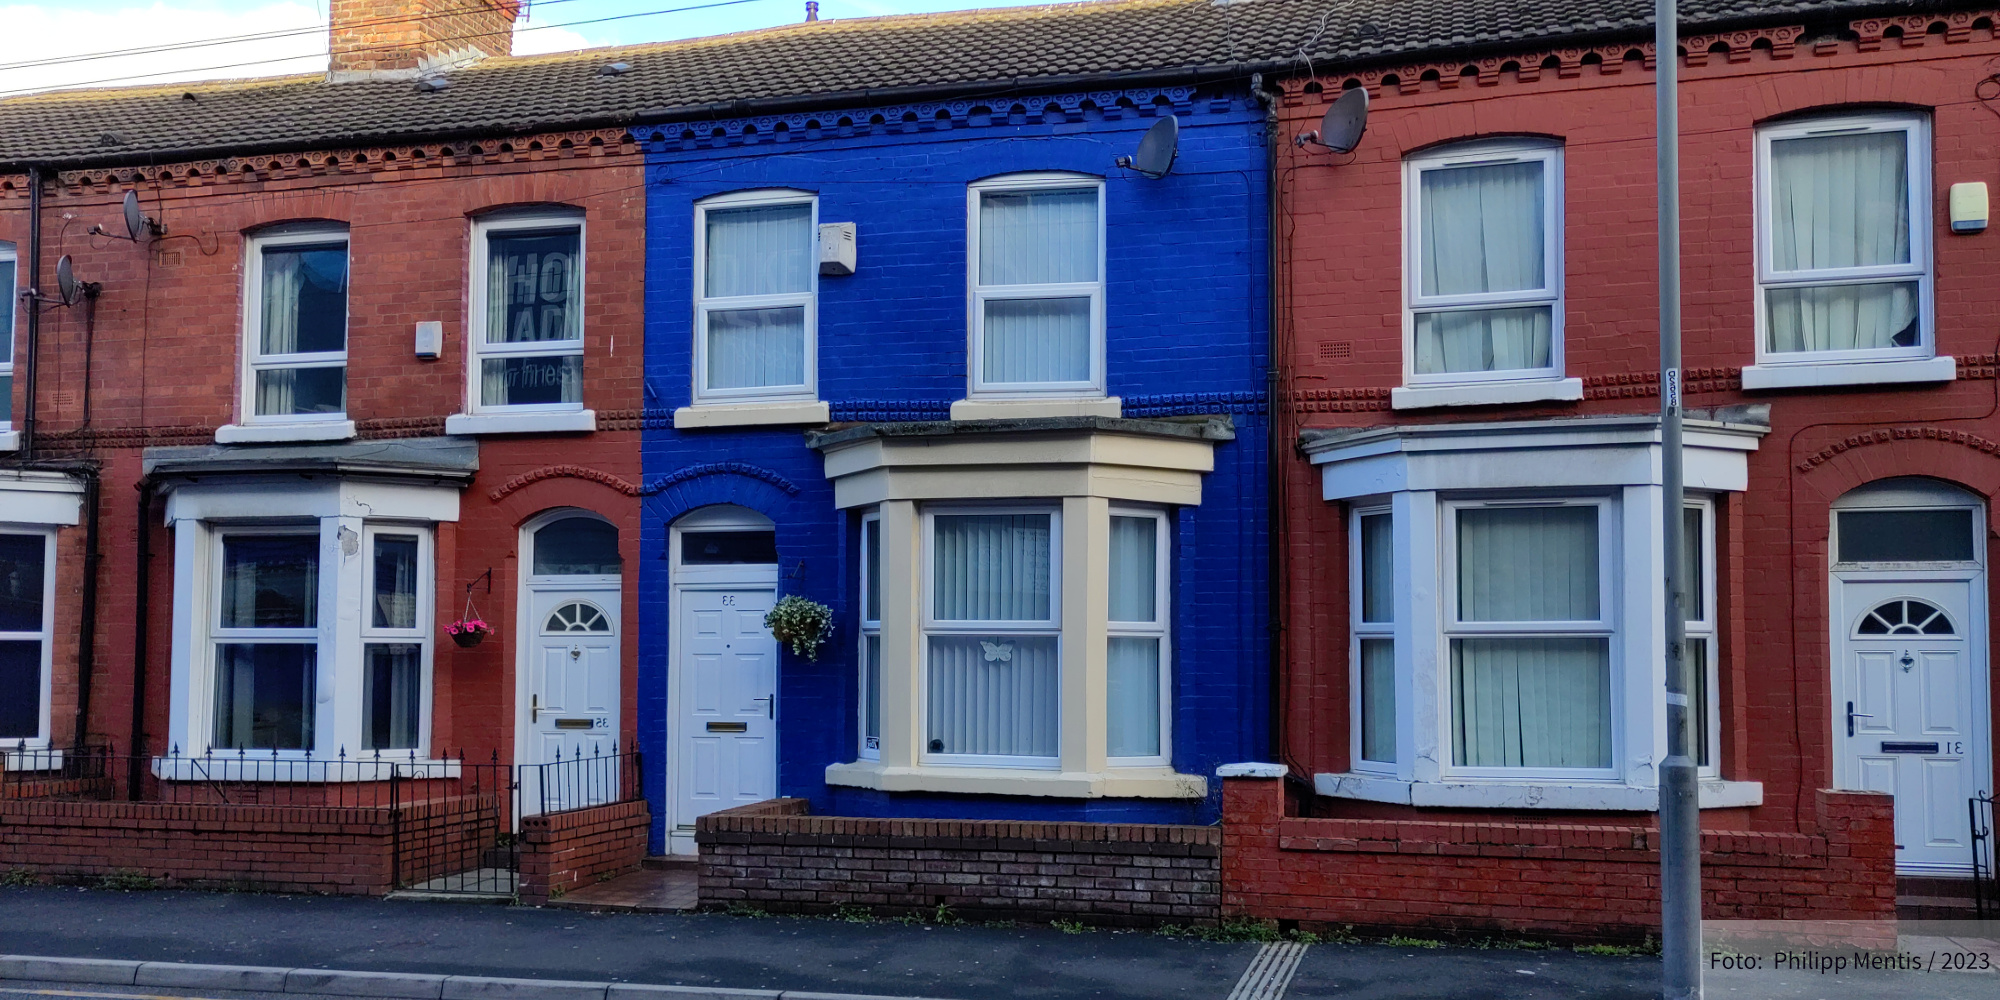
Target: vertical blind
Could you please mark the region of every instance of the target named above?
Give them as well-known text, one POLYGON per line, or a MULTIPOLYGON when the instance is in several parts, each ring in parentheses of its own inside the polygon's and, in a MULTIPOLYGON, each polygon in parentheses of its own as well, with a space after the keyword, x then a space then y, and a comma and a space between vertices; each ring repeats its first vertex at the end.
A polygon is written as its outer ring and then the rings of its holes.
MULTIPOLYGON (((1777 272, 1810 272, 1913 263, 1909 213, 1908 132, 1890 131, 1780 139, 1770 142, 1770 266, 1777 272)), ((1919 284, 1912 280, 1858 284, 1836 283, 1770 288, 1765 292, 1770 351, 1779 352, 1875 349, 1916 345, 1919 284)))
MULTIPOLYGON (((810 293, 812 286, 814 240, 811 204, 791 204, 705 211, 704 298, 709 299, 810 293)), ((706 310, 706 386, 712 389, 797 385, 805 382, 805 306, 801 303, 743 308, 721 308, 712 302, 706 310)))
POLYGON ((1097 190, 1093 189, 980 193, 977 281, 983 292, 982 380, 993 383, 1081 382, 1091 379, 1092 298, 1074 293, 1023 294, 1007 292, 1004 286, 1054 286, 1098 282, 1099 231, 1097 190))
MULTIPOLYGON (((261 304, 259 356, 302 355, 341 355, 346 348, 348 261, 346 244, 336 243, 327 245, 270 247, 261 250, 261 304)), ((344 366, 323 365, 309 366, 256 367, 254 400, 256 413, 263 417, 344 412, 344 366)))
MULTIPOLYGON (((928 642, 928 751, 933 753, 1017 757, 1054 757, 1059 719, 1058 639, 1052 634, 1004 630, 971 634, 932 634, 928 642)), ((940 622, 1012 622, 1052 626, 1052 514, 939 514, 932 518, 933 618, 940 622)))
MULTIPOLYGON (((1524 291, 1549 288, 1545 254, 1545 163, 1538 161, 1429 169, 1421 172, 1419 282, 1422 296, 1460 296, 1524 291)), ((1416 317, 1415 370, 1424 374, 1542 368, 1550 365, 1552 310, 1547 305, 1525 307, 1419 312, 1416 317)))
MULTIPOLYGON (((1602 768, 1611 766, 1609 641, 1601 636, 1562 635, 1558 626, 1543 634, 1451 638, 1456 763, 1466 767, 1602 768)), ((1600 618, 1598 507, 1570 506, 1463 509, 1458 512, 1458 620, 1467 623, 1597 622, 1600 618)))

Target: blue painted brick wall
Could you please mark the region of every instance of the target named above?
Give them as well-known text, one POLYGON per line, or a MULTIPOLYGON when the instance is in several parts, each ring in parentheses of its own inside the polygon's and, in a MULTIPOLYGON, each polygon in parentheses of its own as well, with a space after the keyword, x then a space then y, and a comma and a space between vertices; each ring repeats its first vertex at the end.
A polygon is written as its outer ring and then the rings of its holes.
MULTIPOLYGON (((966 184, 1017 171, 1066 170, 1106 177, 1108 387, 1131 417, 1228 412, 1239 437, 1218 447, 1201 506, 1175 513, 1174 764, 1182 772, 1212 775, 1215 765, 1269 755, 1266 583, 1266 172, 1262 113, 1246 94, 1171 90, 1038 98, 1015 105, 968 102, 702 125, 655 132, 649 153, 645 466, 649 485, 640 586, 639 730, 650 760, 667 763, 668 525, 678 515, 707 504, 737 502, 776 521, 783 593, 802 593, 835 609, 837 633, 817 663, 781 654, 779 793, 810 798, 816 811, 860 815, 1210 822, 1219 812, 1219 785, 1201 802, 893 795, 827 787, 825 765, 854 759, 857 733, 854 518, 835 510, 821 461, 797 428, 675 431, 670 412, 691 399, 693 205, 713 195, 773 186, 817 193, 820 221, 858 224, 858 272, 819 280, 819 391, 838 421, 941 419, 966 388, 966 184), (1171 176, 1153 181, 1112 165, 1169 108, 1182 119, 1180 157, 1171 176)), ((667 815, 665 765, 648 774, 660 847, 667 815)))

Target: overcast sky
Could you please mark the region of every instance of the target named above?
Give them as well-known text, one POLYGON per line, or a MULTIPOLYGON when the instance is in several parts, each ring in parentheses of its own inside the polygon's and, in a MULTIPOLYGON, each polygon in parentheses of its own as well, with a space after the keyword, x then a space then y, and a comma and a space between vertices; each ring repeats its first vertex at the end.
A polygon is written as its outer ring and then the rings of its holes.
MULTIPOLYGON (((1 96, 33 90, 89 84, 132 84, 323 71, 326 57, 325 0, 45 0, 35 3, 0 2, 0 91, 1 96), (83 60, 76 57, 144 48, 154 51, 83 60), (262 37, 212 44, 213 40, 247 35, 262 37)), ((802 20, 805 0, 749 0, 697 10, 680 9, 713 4, 718 0, 533 0, 528 19, 517 23, 514 52, 524 54, 691 37, 760 28, 802 20)), ((981 6, 1013 6, 1020 0, 821 0, 821 18, 856 17, 981 6)))

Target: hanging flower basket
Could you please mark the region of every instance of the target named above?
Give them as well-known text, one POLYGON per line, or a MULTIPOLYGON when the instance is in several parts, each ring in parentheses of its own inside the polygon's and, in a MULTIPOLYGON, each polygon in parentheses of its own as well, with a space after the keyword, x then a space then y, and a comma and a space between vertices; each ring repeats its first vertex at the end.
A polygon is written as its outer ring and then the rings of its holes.
POLYGON ((787 595, 776 603, 764 618, 764 623, 776 640, 787 645, 794 654, 816 662, 818 649, 832 632, 832 613, 830 607, 797 595, 787 595))
POLYGON ((445 625, 445 631, 460 648, 471 648, 480 644, 493 630, 489 624, 478 618, 462 618, 445 625))

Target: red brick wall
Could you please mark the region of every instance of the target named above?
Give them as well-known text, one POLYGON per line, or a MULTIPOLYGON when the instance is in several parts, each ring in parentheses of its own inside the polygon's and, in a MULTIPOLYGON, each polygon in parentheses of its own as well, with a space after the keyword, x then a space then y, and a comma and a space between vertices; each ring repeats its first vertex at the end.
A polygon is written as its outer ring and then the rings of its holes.
MULTIPOLYGON (((1950 234, 1944 204, 1952 182, 1988 179, 2000 142, 2000 119, 1973 92, 2000 51, 1987 17, 1963 16, 1948 33, 1927 34, 1921 16, 1903 40, 1882 41, 1880 22, 1795 45, 1793 29, 1690 40, 1682 74, 1683 256, 1687 406, 1771 403, 1773 428, 1749 459, 1749 490, 1726 498, 1719 513, 1723 776, 1764 783, 1763 805, 1704 822, 1767 832, 1802 832, 1816 823, 1818 790, 1833 785, 1827 567, 1828 503, 1856 485, 1899 474, 1938 477, 1998 500, 1995 336, 1990 318, 2000 311, 2000 284, 1990 279, 2000 248, 2000 229, 1969 237, 1950 234), (1872 106, 1922 108, 1931 114, 1936 350, 1959 359, 1959 380, 1945 384, 1743 393, 1739 371, 1754 360, 1753 139, 1756 124, 1790 113, 1872 106)), ((1629 43, 1558 51, 1519 51, 1432 66, 1377 66, 1354 74, 1374 97, 1367 136, 1352 156, 1332 156, 1280 142, 1279 359, 1293 405, 1278 429, 1658 412, 1653 73, 1627 49, 1650 50, 1636 35, 1629 43), (1526 133, 1563 142, 1566 374, 1584 379, 1583 402, 1396 413, 1388 408, 1389 390, 1402 382, 1402 162, 1409 154, 1445 141, 1526 133)), ((1288 524, 1277 550, 1285 561, 1284 760, 1300 773, 1344 772, 1349 764, 1348 574, 1345 531, 1343 506, 1321 500, 1317 470, 1296 459, 1280 470, 1288 524)), ((1338 93, 1348 75, 1286 81, 1279 129, 1288 137, 1316 126, 1327 97, 1338 93)), ((1422 817, 1421 811, 1325 799, 1312 807, 1322 815, 1422 817)), ((1481 814, 1476 821, 1570 824, 1595 819, 1527 812, 1481 814)))
MULTIPOLYGON (((1485 821, 1431 822, 1403 819, 1315 819, 1286 816, 1282 783, 1269 779, 1225 779, 1222 865, 1224 915, 1299 921, 1309 929, 1347 925, 1382 931, 1521 934, 1589 940, 1641 937, 1658 930, 1660 906, 1658 832, 1644 825, 1485 821)), ((1705 832, 1703 836, 1703 906, 1706 919, 1779 920, 1892 920, 1895 916, 1894 837, 1891 798, 1873 793, 1820 791, 1812 828, 1796 833, 1705 832)))
MULTIPOLYGON (((399 819, 391 809, 212 805, 0 799, 0 871, 21 870, 40 877, 68 880, 134 873, 169 885, 344 894, 381 894, 394 887, 396 824, 412 842, 445 845, 467 838, 491 842, 497 823, 466 825, 463 805, 451 809, 420 802, 405 806, 399 819)), ((439 873, 423 853, 405 857, 404 881, 418 881, 439 873)))
POLYGON ((931 915, 942 905, 961 918, 1039 921, 1066 919, 1111 926, 1217 923, 1220 892, 1218 864, 1222 842, 1220 828, 1158 825, 814 817, 804 799, 780 799, 707 815, 696 821, 700 858, 700 900, 706 908, 742 904, 779 912, 828 913, 854 905, 880 915, 931 915))
POLYGON ((632 801, 522 819, 520 831, 519 898, 522 903, 538 905, 566 890, 594 883, 604 876, 636 869, 644 858, 650 817, 645 801, 632 801))

